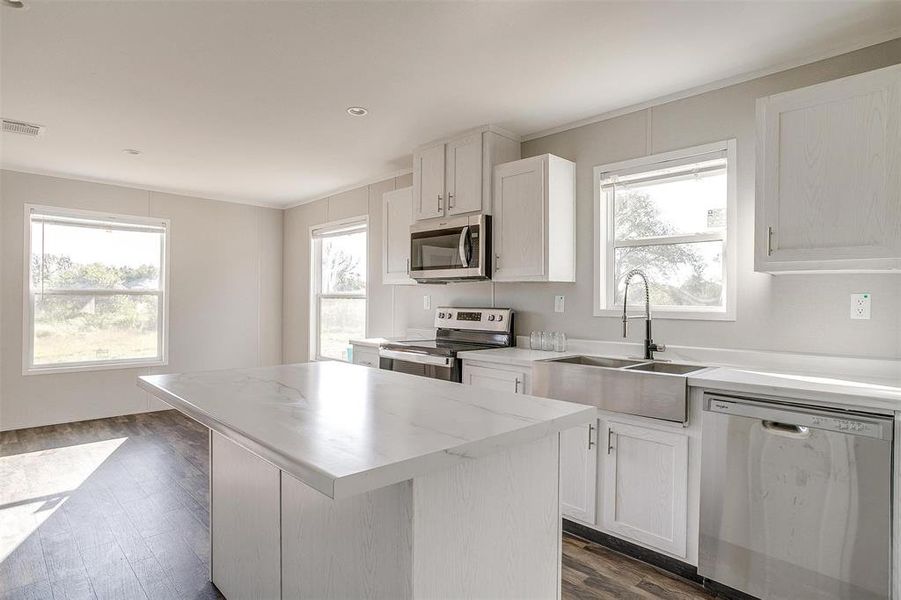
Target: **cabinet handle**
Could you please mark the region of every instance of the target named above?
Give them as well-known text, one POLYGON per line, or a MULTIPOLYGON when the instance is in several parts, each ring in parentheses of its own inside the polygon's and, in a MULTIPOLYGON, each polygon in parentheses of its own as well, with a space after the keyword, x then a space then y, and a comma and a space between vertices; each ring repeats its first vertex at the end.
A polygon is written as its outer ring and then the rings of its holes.
POLYGON ((595 444, 592 438, 592 434, 594 431, 594 426, 593 424, 589 424, 588 437, 588 449, 594 448, 595 444))
POLYGON ((440 214, 442 206, 441 208, 442 195, 440 194, 441 193, 437 194, 437 210, 436 212, 440 214))
POLYGON ((500 256, 501 255, 497 254, 495 256, 495 270, 500 269, 500 256))
POLYGON ((612 439, 613 437, 614 432, 612 429, 608 429, 608 435, 607 452, 608 456, 611 453, 614 448, 612 439))
POLYGON ((406 258, 406 273, 408 277, 410 276, 411 272, 411 263, 410 258, 406 258))
POLYGON ((773 252, 773 241, 774 231, 772 226, 767 226, 767 256, 771 256, 773 252))
POLYGON ((451 208, 455 206, 454 199, 454 194, 449 192, 448 197, 448 208, 451 208))
POLYGON ((515 379, 515 386, 514 391, 515 393, 519 393, 519 391, 520 381, 519 378, 515 379))

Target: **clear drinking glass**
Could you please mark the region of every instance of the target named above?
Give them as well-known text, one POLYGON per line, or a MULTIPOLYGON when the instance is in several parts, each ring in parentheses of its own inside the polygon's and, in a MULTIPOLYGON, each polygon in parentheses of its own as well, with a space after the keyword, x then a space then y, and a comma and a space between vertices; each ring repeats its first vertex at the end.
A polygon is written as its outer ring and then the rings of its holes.
POLYGON ((536 331, 532 331, 530 334, 530 349, 535 350, 541 350, 541 341, 540 332, 536 331))
POLYGON ((566 337, 565 333, 561 332, 557 332, 555 335, 555 351, 560 352, 566 352, 566 337))
POLYGON ((554 349, 554 345, 552 333, 543 331, 541 333, 541 349, 545 351, 551 351, 554 349))

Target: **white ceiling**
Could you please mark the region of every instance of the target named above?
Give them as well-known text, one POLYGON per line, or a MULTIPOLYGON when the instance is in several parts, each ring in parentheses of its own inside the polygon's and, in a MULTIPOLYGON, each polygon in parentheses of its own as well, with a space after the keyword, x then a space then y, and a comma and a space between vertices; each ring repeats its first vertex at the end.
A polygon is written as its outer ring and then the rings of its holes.
POLYGON ((0 162, 4 168, 104 181, 220 199, 285 206, 410 168, 410 150, 420 143, 487 122, 527 135, 719 80, 815 58, 899 35, 901 2, 599 2, 595 3, 159 2, 31 2, 28 11, 1 8, 0 110, 3 117, 44 124, 47 133, 35 139, 3 134, 0 162), (370 115, 355 119, 344 112, 352 104, 368 107, 370 115), (142 156, 127 156, 122 148, 139 148, 142 156))

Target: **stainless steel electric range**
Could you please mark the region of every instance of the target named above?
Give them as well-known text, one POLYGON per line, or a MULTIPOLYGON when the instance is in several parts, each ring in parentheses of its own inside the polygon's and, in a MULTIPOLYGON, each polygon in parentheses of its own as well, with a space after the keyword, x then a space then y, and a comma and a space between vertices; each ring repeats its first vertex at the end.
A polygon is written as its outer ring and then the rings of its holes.
POLYGON ((381 369, 389 370, 455 382, 462 382, 462 361, 456 354, 465 351, 515 346, 513 323, 514 315, 512 309, 500 308, 469 308, 441 307, 436 310, 435 322, 436 338, 431 340, 408 340, 383 343, 379 351, 381 369))

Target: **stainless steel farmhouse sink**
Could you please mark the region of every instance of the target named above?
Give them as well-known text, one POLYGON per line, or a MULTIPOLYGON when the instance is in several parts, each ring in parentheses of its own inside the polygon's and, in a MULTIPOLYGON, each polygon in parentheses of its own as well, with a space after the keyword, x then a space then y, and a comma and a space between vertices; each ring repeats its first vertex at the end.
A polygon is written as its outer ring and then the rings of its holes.
POLYGON ((532 368, 532 395, 592 405, 604 410, 677 422, 686 422, 688 417, 687 375, 706 367, 655 361, 648 361, 588 356, 576 356, 535 362, 532 368))

